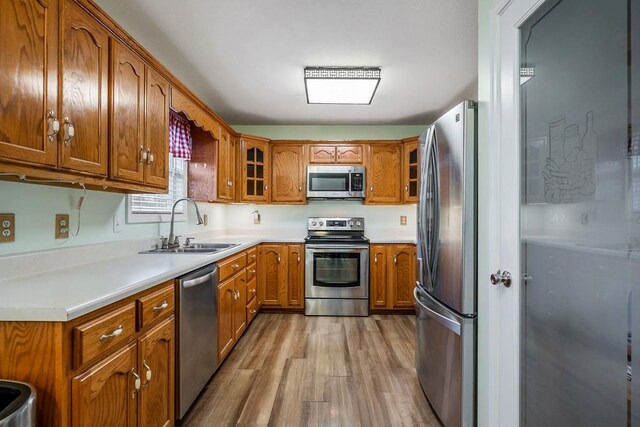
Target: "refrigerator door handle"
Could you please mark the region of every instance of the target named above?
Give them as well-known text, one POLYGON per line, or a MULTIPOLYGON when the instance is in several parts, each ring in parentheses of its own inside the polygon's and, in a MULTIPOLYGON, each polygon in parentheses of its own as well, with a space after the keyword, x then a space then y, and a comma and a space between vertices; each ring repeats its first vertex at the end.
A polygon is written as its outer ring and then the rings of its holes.
MULTIPOLYGON (((431 274, 434 279, 437 274, 438 260, 440 245, 440 213, 441 208, 440 203, 440 177, 439 164, 437 135, 435 133, 435 126, 434 124, 432 153, 433 159, 433 183, 434 205, 433 236, 433 242, 432 247, 433 257, 431 263, 431 274)), ((435 281, 433 285, 435 288, 435 281)))
MULTIPOLYGON (((432 291, 433 287, 433 279, 430 259, 431 255, 433 232, 433 226, 427 228, 429 224, 426 224, 427 207, 434 205, 429 205, 427 195, 431 192, 433 194, 432 182, 430 173, 432 164, 432 155, 434 126, 432 125, 426 131, 425 140, 425 155, 421 157, 421 164, 422 176, 425 182, 420 182, 420 196, 418 202, 418 240, 419 246, 418 250, 420 254, 418 257, 420 270, 418 276, 425 289, 432 291)), ((429 220, 433 221, 432 216, 429 220)))
POLYGON ((420 291, 417 287, 414 290, 414 297, 417 304, 418 304, 431 315, 433 319, 457 335, 461 335, 461 324, 453 319, 450 318, 438 312, 424 304, 420 298, 419 293, 424 291, 420 291))

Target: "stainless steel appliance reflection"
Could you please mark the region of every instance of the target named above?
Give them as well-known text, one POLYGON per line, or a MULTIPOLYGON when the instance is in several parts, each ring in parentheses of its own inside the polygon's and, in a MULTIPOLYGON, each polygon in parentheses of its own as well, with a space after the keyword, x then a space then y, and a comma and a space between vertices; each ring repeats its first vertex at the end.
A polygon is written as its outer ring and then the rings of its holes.
POLYGON ((476 269, 476 104, 472 101, 466 101, 453 108, 425 130, 420 139, 418 152, 421 172, 417 219, 418 282, 414 294, 417 313, 417 333, 416 366, 420 383, 431 404, 445 426, 474 426, 476 422, 476 292, 477 286, 476 269))

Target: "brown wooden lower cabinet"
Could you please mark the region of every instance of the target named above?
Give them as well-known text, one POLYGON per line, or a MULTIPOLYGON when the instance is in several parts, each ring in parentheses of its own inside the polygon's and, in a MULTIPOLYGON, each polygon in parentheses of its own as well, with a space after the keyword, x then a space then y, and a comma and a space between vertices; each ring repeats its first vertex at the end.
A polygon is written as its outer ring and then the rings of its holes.
POLYGON ((416 246, 411 244, 372 244, 370 248, 370 305, 372 309, 414 310, 413 290, 415 286, 417 273, 416 268, 416 246))
POLYGON ((162 315, 143 324, 141 308, 160 295, 173 302, 174 280, 165 283, 68 322, 0 322, 0 377, 29 382, 37 388, 37 426, 127 426, 132 427, 169 426, 174 424, 174 377, 175 325, 173 305, 161 308, 162 315), (112 316, 122 316, 122 322, 111 323, 112 316), (85 359, 78 357, 79 351, 86 355, 85 359), (82 341, 78 339, 83 333, 86 339, 82 341), (129 319, 132 309, 135 319, 129 319), (118 343, 107 345, 112 340, 118 343), (98 338, 93 341, 94 333, 98 338))
POLYGON ((264 307, 279 308, 299 309, 304 307, 304 244, 265 244, 260 246, 258 253, 258 296, 264 307))

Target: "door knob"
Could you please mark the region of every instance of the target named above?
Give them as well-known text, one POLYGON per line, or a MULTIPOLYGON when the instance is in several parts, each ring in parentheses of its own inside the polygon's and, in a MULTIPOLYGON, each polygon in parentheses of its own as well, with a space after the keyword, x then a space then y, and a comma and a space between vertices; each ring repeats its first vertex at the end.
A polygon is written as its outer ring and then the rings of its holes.
POLYGON ((511 279, 512 277, 510 272, 506 271, 501 272, 499 269, 496 273, 491 274, 490 278, 491 282, 493 285, 497 285, 501 283, 506 287, 510 287, 511 283, 511 279))

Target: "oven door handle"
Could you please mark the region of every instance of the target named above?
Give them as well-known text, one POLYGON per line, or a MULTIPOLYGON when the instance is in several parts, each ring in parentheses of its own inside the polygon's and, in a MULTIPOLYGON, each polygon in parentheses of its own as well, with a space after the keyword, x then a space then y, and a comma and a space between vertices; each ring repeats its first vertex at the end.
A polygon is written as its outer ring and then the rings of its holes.
POLYGON ((305 245, 306 249, 312 250, 314 252, 352 252, 355 250, 368 250, 370 246, 366 245, 324 245, 309 244, 305 245))

